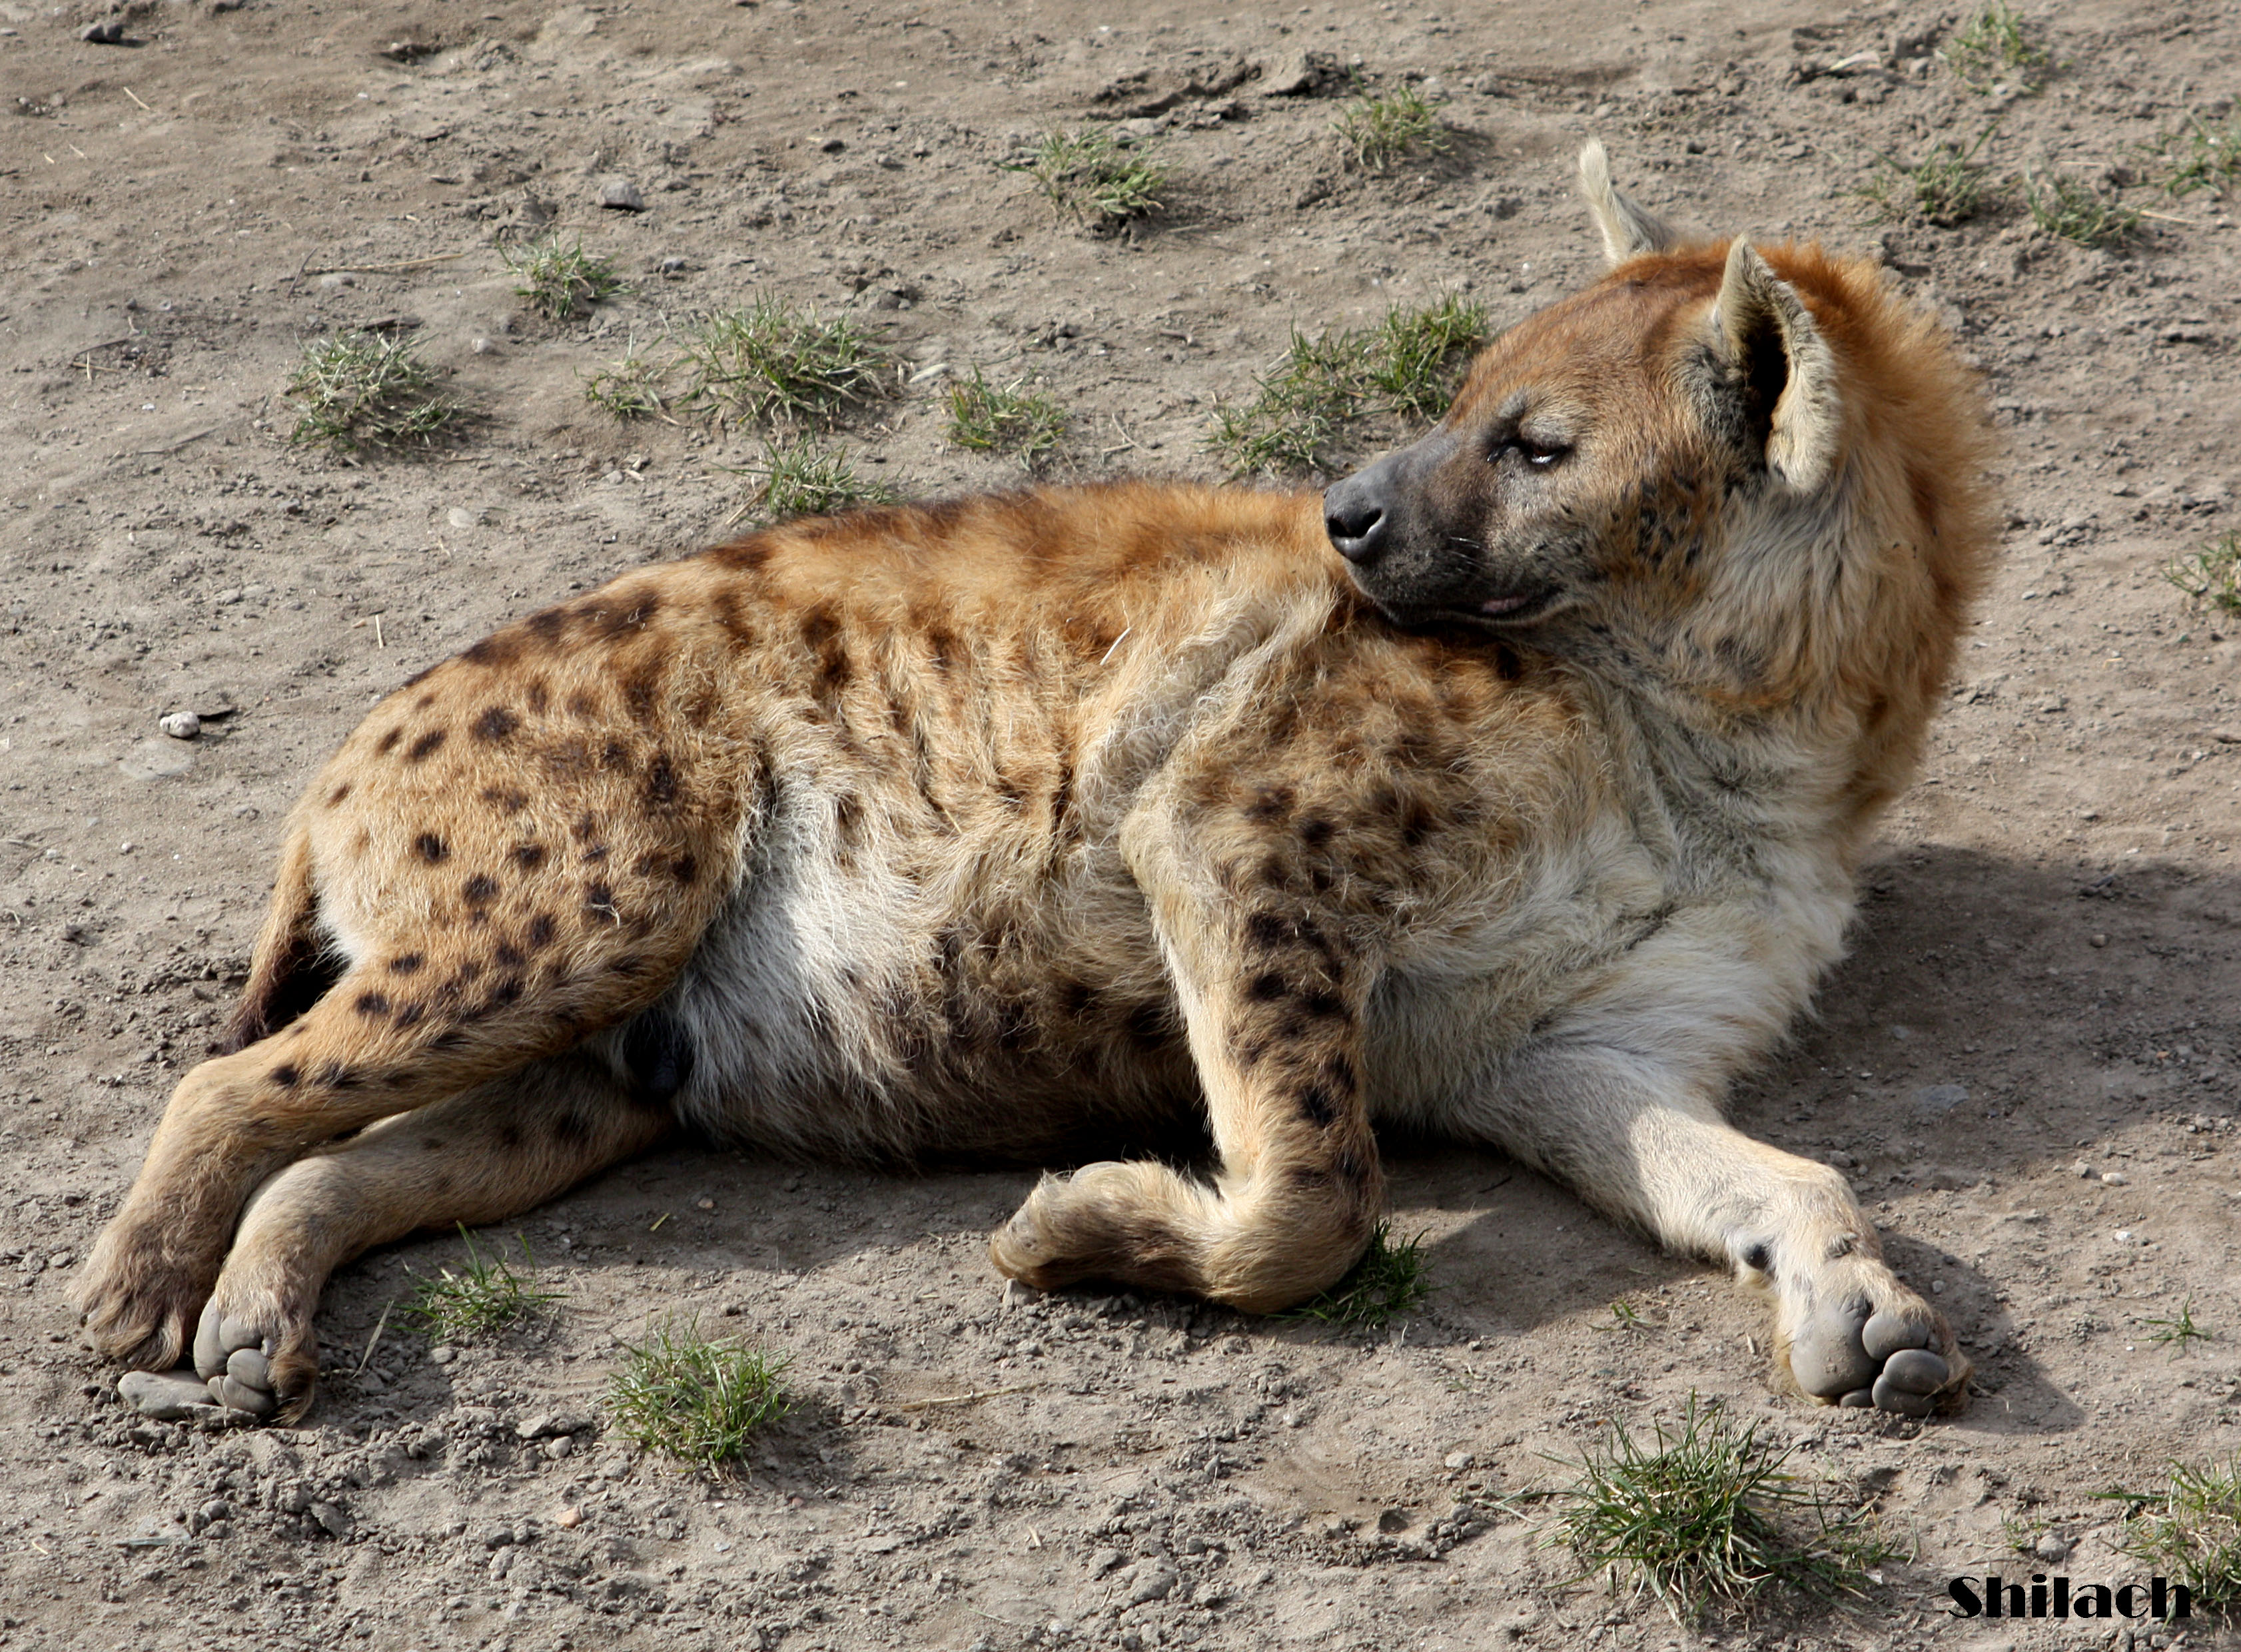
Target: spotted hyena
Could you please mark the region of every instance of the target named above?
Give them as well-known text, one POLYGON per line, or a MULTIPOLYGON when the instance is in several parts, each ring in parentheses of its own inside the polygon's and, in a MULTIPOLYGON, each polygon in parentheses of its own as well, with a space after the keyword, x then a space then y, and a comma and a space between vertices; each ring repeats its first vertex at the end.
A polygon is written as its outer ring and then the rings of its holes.
POLYGON ((1582 167, 1613 268, 1492 344, 1435 429, 1316 498, 1141 484, 1058 488, 800 521, 658 566, 509 625, 389 695, 328 762, 293 813, 230 1050, 185 1076, 85 1274, 81 1306, 99 1348, 144 1366, 191 1358, 230 1405, 296 1415, 313 1394, 317 1299, 338 1263, 415 1229, 506 1219, 682 1128, 783 1154, 1062 1162, 991 1241, 997 1269, 1041 1288, 1095 1277, 1268 1312, 1328 1287, 1360 1255, 1381 1212, 1380 1123, 1500 1146, 1678 1249, 1716 1259, 1772 1294, 1776 1345, 1807 1395, 1917 1414, 1959 1400, 1968 1368, 1943 1319, 1895 1276, 1841 1175, 1738 1134, 1719 1110, 1729 1081, 1779 1037, 1839 951, 1871 824, 1913 767, 1990 545, 1980 396, 1946 338, 1862 264, 1804 247, 1683 239, 1615 191, 1597 146, 1582 167), (1087 1144, 1191 1132, 1213 1138, 1202 1173, 1147 1160, 1080 1163, 1087 1144))

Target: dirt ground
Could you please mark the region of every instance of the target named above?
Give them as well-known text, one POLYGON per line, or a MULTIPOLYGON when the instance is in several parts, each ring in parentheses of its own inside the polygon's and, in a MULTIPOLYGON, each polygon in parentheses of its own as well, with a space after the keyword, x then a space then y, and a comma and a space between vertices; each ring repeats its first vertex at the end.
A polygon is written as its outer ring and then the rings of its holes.
POLYGON ((2093 177, 2240 84, 2241 17, 2220 3, 2034 4, 2060 66, 2041 96, 1972 95, 1927 50, 1950 10, 1529 0, 1496 6, 947 3, 134 5, 122 45, 79 39, 97 10, 1 1, 0 592, 0 1647, 717 1648, 2106 1646, 2110 1629, 1950 1619, 1944 1580, 1987 1570, 2131 1579, 2099 1491, 2240 1447, 2241 623, 2189 612, 2157 565, 2231 525, 2241 471, 2240 238, 2217 198, 2163 204, 2131 249, 2090 252, 2037 232, 2016 205, 1957 230, 1867 223, 1855 197, 1874 157, 2001 126, 1983 159, 2093 177), (753 434, 608 420, 582 401, 579 377, 692 314, 767 291, 860 315, 924 371, 907 395, 843 430, 861 468, 915 494, 1014 484, 1019 467, 944 445, 943 371, 1033 379, 1078 416, 1059 474, 1215 475, 1202 438, 1289 338, 1462 291, 1510 322, 1600 268, 1569 164, 1591 133, 1644 202, 1703 227, 1874 249, 1982 363, 2006 433, 2007 552, 1920 782, 1890 817, 1849 960, 1792 1045, 1734 1104, 1751 1132, 1850 1171, 1910 1279, 1936 1294, 1980 1366, 1967 1415, 1928 1425, 1808 1407, 1773 1382, 1762 1307, 1703 1267, 1665 1257, 1498 1156, 1395 1145, 1395 1220, 1428 1236, 1430 1308, 1373 1338, 1123 1297, 1007 1295, 981 1246, 1029 1185, 1019 1173, 893 1177, 676 1147, 610 1174, 518 1224, 566 1300, 549 1335, 443 1356, 383 1310, 459 1247, 435 1235, 345 1269, 321 1315, 331 1371, 304 1427, 221 1434, 132 1416, 76 1335, 69 1287, 180 1072, 198 1058, 242 977, 285 807, 374 697, 504 619, 725 532, 761 447, 753 434), (1517 1493, 1556 1482, 1609 1419, 1671 1418, 1693 1390, 1760 1420, 1804 1470, 1869 1494, 1913 1552, 1860 1607, 1679 1629, 1656 1605, 1577 1582, 1517 1493), (717 1485, 639 1458, 601 1428, 600 1394, 620 1346, 672 1308, 786 1353, 802 1403, 738 1479, 717 1485), (303 339, 376 323, 410 331, 482 422, 433 455, 348 463, 291 447, 280 389, 303 339), (1160 143, 1174 170, 1166 214, 1126 237, 1060 224, 1001 164, 1049 125, 1093 118, 1160 143), (1375 177, 1341 167, 1309 54, 1444 98, 1453 152, 1375 177), (558 216, 636 284, 583 323, 535 322, 512 296, 493 237, 558 216), (2215 1340, 2162 1346, 2148 1322, 2187 1307, 2215 1340), (191 745, 157 730, 177 709, 211 719, 191 745), (644 212, 597 205, 613 176, 637 184, 644 212), (2075 1546, 2058 1565, 2014 1553, 2016 1535, 2075 1546))

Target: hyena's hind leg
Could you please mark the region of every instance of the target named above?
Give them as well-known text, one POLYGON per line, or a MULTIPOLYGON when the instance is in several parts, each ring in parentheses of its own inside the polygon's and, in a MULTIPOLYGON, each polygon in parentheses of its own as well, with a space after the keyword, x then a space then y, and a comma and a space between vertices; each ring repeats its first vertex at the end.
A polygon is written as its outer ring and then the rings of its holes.
POLYGON ((713 879, 689 890, 619 866, 581 886, 501 886, 493 874, 450 864, 465 857, 445 852, 424 857, 442 863, 458 904, 401 900, 373 913, 346 972, 294 1020, 244 1049, 200 1064, 177 1087, 133 1187, 90 1255, 77 1297, 93 1346, 107 1355, 144 1368, 166 1368, 178 1358, 224 1258, 236 1219, 252 1189, 302 1153, 382 1119, 426 1107, 564 1050, 651 1004, 696 946, 714 899, 713 879))
POLYGON ((311 1401, 318 1366, 313 1316, 324 1283, 334 1269, 361 1252, 419 1229, 500 1221, 540 1204, 598 1171, 649 1147, 674 1128, 666 1082, 647 1077, 618 1078, 607 1062, 579 1051, 543 1061, 439 1103, 378 1123, 347 1141, 317 1149, 278 1173, 253 1194, 198 1325, 193 1363, 226 1405, 262 1416, 298 1417, 311 1401))

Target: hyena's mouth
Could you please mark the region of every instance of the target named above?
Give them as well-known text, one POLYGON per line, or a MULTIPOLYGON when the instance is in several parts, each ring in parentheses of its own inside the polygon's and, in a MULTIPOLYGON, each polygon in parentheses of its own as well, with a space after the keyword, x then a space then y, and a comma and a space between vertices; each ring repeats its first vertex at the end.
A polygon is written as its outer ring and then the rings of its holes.
POLYGON ((1480 605, 1475 617, 1482 620, 1508 625, 1529 622, 1544 617, 1558 605, 1562 593, 1557 587, 1548 586, 1485 599, 1480 605))

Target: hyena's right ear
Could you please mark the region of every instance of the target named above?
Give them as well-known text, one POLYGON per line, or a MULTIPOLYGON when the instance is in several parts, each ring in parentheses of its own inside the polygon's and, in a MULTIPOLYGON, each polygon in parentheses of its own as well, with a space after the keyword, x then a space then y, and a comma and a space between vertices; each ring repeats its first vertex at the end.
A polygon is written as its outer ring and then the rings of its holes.
POLYGON ((1611 181, 1607 152, 1599 139, 1590 139, 1581 152, 1579 165, 1582 191, 1601 232, 1609 261, 1613 266, 1641 255, 1666 250, 1680 237, 1670 226, 1619 191, 1611 181))

